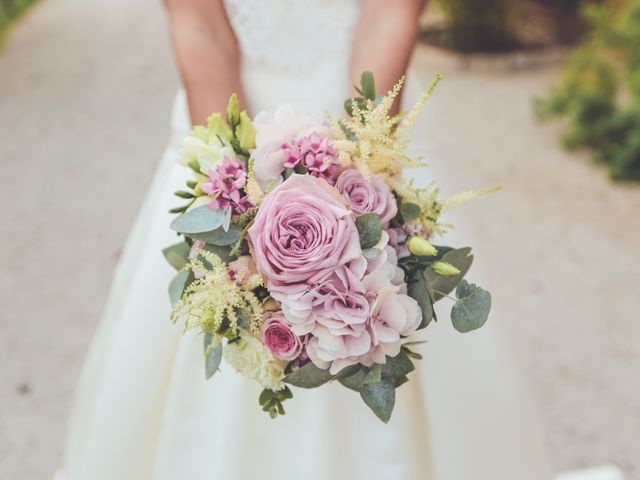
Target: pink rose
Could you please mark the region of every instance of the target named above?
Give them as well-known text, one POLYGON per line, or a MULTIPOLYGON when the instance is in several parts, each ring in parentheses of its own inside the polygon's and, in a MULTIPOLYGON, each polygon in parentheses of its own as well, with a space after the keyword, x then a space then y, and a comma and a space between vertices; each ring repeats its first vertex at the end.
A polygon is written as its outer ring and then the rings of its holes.
POLYGON ((359 171, 354 169, 348 169, 341 173, 336 182, 335 186, 345 197, 351 205, 353 211, 357 216, 368 213, 377 213, 380 217, 382 223, 385 224, 391 220, 397 213, 397 204, 395 199, 386 183, 374 174, 368 182, 359 171))
POLYGON ((261 336, 264 343, 275 358, 288 361, 293 361, 301 354, 303 346, 302 342, 299 337, 295 335, 287 323, 282 313, 274 313, 265 320, 261 328, 261 336))
POLYGON ((344 200, 335 189, 322 180, 311 176, 294 174, 264 199, 248 234, 257 268, 262 275, 272 296, 284 304, 298 299, 308 288, 339 268, 362 256, 357 229, 351 211, 344 205, 344 200))
POLYGON ((256 180, 264 190, 271 185, 275 186, 281 183, 281 175, 284 169, 285 155, 282 145, 296 140, 299 136, 311 131, 326 130, 321 121, 309 114, 299 111, 291 105, 283 105, 273 113, 261 112, 255 117, 254 124, 256 131, 256 147, 251 156, 254 160, 254 172, 256 180))

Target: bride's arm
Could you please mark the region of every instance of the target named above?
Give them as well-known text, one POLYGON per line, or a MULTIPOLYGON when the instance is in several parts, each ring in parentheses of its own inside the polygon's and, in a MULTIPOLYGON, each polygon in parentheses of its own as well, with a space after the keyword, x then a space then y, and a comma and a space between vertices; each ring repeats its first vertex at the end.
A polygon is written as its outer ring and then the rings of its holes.
MULTIPOLYGON (((358 85, 361 72, 368 70, 373 71, 376 81, 376 88, 379 92, 386 93, 406 72, 419 30, 419 19, 427 0, 363 0, 361 14, 356 29, 351 60, 351 77, 354 84, 358 85)), ((397 110, 399 102, 395 102, 397 110)))
POLYGON ((194 124, 203 123, 208 116, 215 111, 224 111, 229 97, 234 92, 238 94, 243 105, 244 101, 240 77, 240 52, 235 35, 229 22, 222 0, 164 0, 169 14, 174 49, 183 82, 187 94, 191 119, 194 124))

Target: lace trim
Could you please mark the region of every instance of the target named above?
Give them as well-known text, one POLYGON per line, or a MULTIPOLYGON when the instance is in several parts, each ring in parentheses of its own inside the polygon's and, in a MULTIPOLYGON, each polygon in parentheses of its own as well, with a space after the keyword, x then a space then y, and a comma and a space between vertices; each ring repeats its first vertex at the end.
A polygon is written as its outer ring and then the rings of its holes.
POLYGON ((350 51, 354 27, 359 13, 359 0, 225 0, 227 11, 244 56, 254 61, 259 61, 275 67, 292 71, 303 72, 319 62, 330 62, 334 59, 344 59, 344 51, 350 51))

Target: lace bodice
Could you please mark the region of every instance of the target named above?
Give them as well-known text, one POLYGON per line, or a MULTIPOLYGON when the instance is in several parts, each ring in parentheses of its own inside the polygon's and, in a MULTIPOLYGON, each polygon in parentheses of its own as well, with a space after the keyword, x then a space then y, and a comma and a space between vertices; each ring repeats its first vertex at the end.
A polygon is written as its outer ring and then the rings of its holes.
POLYGON ((285 69, 291 72, 307 72, 318 62, 323 63, 328 67, 344 57, 349 52, 355 23, 359 12, 359 0, 226 0, 227 12, 241 47, 243 58, 274 68, 285 69))

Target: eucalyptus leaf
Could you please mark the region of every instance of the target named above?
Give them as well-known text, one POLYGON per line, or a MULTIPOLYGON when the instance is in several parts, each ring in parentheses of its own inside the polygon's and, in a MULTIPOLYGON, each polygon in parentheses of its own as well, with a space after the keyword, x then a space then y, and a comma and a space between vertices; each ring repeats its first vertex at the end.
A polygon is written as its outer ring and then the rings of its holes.
POLYGON ((177 244, 168 247, 162 250, 163 255, 171 266, 178 270, 182 269, 187 263, 188 257, 190 250, 190 246, 184 241, 177 244))
POLYGON ((332 379, 333 377, 329 371, 320 369, 311 362, 291 372, 284 377, 285 382, 301 388, 314 388, 322 385, 332 379))
POLYGON ((360 110, 364 110, 366 107, 364 100, 360 98, 350 98, 352 99, 348 99, 344 102, 344 106, 345 110, 349 116, 353 116, 354 112, 354 103, 357 104, 357 105, 360 110))
MULTIPOLYGON (((228 246, 220 246, 209 244, 205 244, 203 250, 214 254, 227 263, 231 261, 236 259, 237 257, 231 254, 231 248, 228 246)), ((201 255, 200 260, 206 261, 201 255)))
POLYGON ((356 374, 356 373, 364 368, 361 364, 354 364, 356 365, 351 365, 344 368, 339 371, 334 377, 334 378, 338 380, 349 377, 356 374))
POLYGON ((454 290, 469 270, 473 261, 473 256, 471 253, 471 248, 466 247, 449 251, 442 256, 440 260, 450 264, 457 268, 461 272, 457 275, 449 276, 442 276, 436 273, 430 268, 425 269, 424 273, 427 281, 434 295, 434 299, 436 302, 454 290))
POLYGON ((337 379, 345 387, 355 391, 359 391, 364 379, 367 375, 367 371, 363 368, 359 368, 350 375, 346 375, 337 379))
POLYGON ((406 375, 404 376, 396 377, 394 386, 395 384, 396 389, 398 388, 405 383, 409 381, 408 377, 406 375))
POLYGON ((411 358, 417 360, 422 360, 423 356, 407 347, 406 348, 406 344, 402 346, 402 350, 411 358))
POLYGON ((205 334, 204 339, 205 365, 205 378, 208 380, 215 374, 218 369, 221 362, 223 349, 222 342, 215 346, 212 346, 214 336, 210 334, 205 334))
POLYGON ((407 284, 407 294, 417 302, 422 312, 422 320, 418 328, 419 329, 426 328, 434 318, 433 300, 433 295, 427 282, 423 271, 417 270, 410 274, 407 284))
POLYGON ((223 219, 222 229, 226 232, 229 230, 231 221, 232 214, 231 209, 227 209, 225 212, 224 221, 223 219))
POLYGON ((382 230, 380 216, 375 213, 367 213, 356 218, 356 226, 358 230, 361 248, 364 250, 374 247, 379 242, 382 235, 382 230))
POLYGON ((190 235, 191 238, 205 241, 206 244, 217 246, 226 246, 234 244, 239 240, 241 233, 241 229, 234 225, 230 225, 226 232, 222 226, 214 230, 203 233, 199 233, 190 235))
POLYGON ((405 351, 401 351, 396 357, 387 357, 387 361, 382 367, 382 378, 387 379, 394 380, 399 377, 404 376, 416 369, 413 363, 405 351))
POLYGON ((376 99, 375 83, 373 73, 370 71, 366 71, 361 74, 361 90, 363 97, 374 102, 376 99))
POLYGON ((400 212, 402 216, 405 221, 409 221, 417 219, 421 215, 421 211, 420 207, 416 204, 408 202, 401 204, 400 208, 400 212))
POLYGON ((458 300, 453 307, 451 315, 454 328, 463 334, 477 329, 481 327, 486 323, 491 307, 491 296, 489 292, 475 285, 463 280, 457 288, 456 293, 458 300))
POLYGON ((371 383, 375 383, 380 382, 382 373, 382 368, 383 368, 381 364, 373 364, 369 369, 361 383, 362 385, 371 383))
POLYGON ((170 226, 171 229, 180 233, 188 235, 205 233, 215 230, 223 225, 225 218, 225 211, 211 209, 207 204, 188 211, 173 220, 170 226))
POLYGON ((386 424, 390 419, 395 403, 395 387, 394 383, 384 379, 376 383, 371 383, 363 385, 360 391, 360 395, 366 404, 376 415, 381 420, 386 424))
POLYGON ((378 364, 375 364, 367 368, 360 365, 359 364, 357 369, 353 370, 351 374, 340 377, 336 377, 343 386, 355 391, 359 391, 364 384, 379 382, 381 379, 382 365, 378 364))
POLYGON ((193 274, 190 270, 180 270, 176 275, 171 281, 169 285, 169 295, 172 306, 179 302, 185 289, 194 279, 193 274))

